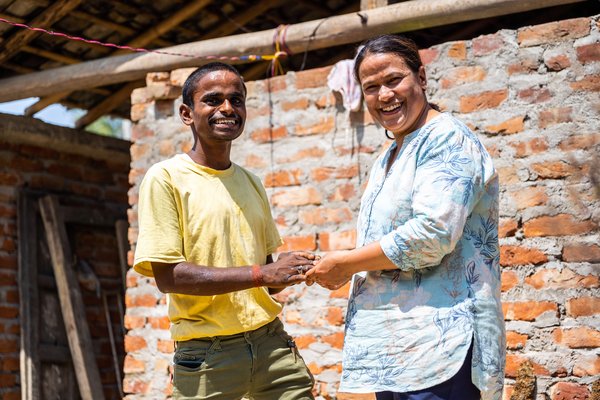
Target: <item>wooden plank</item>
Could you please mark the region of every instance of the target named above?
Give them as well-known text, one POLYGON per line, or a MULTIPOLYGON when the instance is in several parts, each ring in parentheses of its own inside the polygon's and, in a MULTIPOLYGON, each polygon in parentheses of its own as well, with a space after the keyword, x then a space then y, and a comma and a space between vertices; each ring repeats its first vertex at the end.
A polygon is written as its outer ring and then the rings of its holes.
POLYGON ((21 333, 20 340, 20 361, 21 395, 22 400, 40 400, 40 361, 38 348, 39 338, 39 295, 37 283, 37 225, 36 221, 37 205, 26 190, 20 190, 17 199, 18 214, 19 260, 18 282, 20 303, 20 327, 21 333))
POLYGON ((121 268, 122 276, 123 288, 123 292, 125 292, 127 287, 126 282, 127 278, 126 278, 128 267, 127 256, 130 246, 128 240, 128 229, 129 225, 127 220, 118 220, 115 224, 115 229, 117 241, 119 255, 119 259, 121 268))
POLYGON ((226 36, 238 30, 246 24, 267 11, 267 10, 278 6, 280 2, 277 0, 263 0, 258 3, 251 6, 247 9, 238 14, 236 14, 232 20, 226 23, 219 23, 217 28, 202 36, 201 40, 204 40, 226 36))
MULTIPOLYGON (((39 15, 31 20, 28 25, 40 28, 48 28, 54 23, 58 21, 79 5, 82 0, 56 0, 39 15)), ((4 42, 0 54, 0 63, 9 59, 15 54, 21 50, 23 46, 30 42, 41 33, 39 32, 23 29, 17 31, 4 42)))
POLYGON ((81 206, 61 206, 61 211, 64 223, 69 223, 83 225, 92 225, 110 228, 114 226, 115 222, 122 217, 122 213, 116 211, 113 213, 107 210, 101 211, 94 207, 85 208, 81 206))
MULTIPOLYGON (((61 91, 81 89, 141 79, 149 72, 165 71, 202 65, 210 61, 207 56, 231 57, 252 54, 272 54, 274 29, 195 42, 167 48, 163 50, 174 53, 195 54, 191 57, 151 53, 143 54, 131 54, 94 60, 78 64, 0 80, 0 103, 30 97, 40 97, 61 91)), ((526 11, 579 2, 584 0, 451 0, 413 0, 379 8, 348 14, 291 25, 287 28, 286 43, 293 53, 308 51, 356 42, 384 33, 396 33, 526 11), (363 23, 364 15, 367 21, 363 23)))
POLYGON ((36 48, 26 45, 19 50, 25 52, 43 57, 47 59, 69 65, 76 64, 81 62, 81 60, 71 57, 49 51, 42 49, 36 48))
POLYGON ((53 196, 47 196, 39 200, 39 204, 52 261, 53 269, 58 289, 59 297, 72 358, 81 397, 84 400, 104 399, 101 380, 94 354, 92 341, 88 326, 82 297, 77 277, 72 268, 72 258, 65 225, 62 218, 57 198, 53 196))
POLYGON ((75 121, 75 129, 80 129, 90 124, 103 115, 104 115, 115 109, 130 98, 131 92, 136 88, 144 86, 145 82, 143 81, 135 81, 127 84, 112 95, 106 98, 80 118, 75 121))
POLYGON ((35 103, 25 109, 24 115, 29 117, 32 116, 43 109, 66 98, 71 92, 60 92, 55 94, 42 98, 35 103))

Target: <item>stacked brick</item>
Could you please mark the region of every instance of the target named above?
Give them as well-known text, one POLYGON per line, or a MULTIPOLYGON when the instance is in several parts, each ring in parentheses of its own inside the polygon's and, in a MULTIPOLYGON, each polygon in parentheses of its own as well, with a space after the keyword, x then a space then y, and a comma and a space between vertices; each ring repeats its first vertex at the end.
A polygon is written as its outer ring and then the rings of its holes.
MULTIPOLYGON (((18 237, 17 222, 17 197, 20 189, 24 188, 45 193, 61 195, 69 199, 71 205, 78 205, 101 201, 108 207, 125 214, 127 203, 127 172, 129 168, 127 153, 113 154, 112 158, 97 156, 106 148, 114 148, 115 139, 94 137, 85 155, 56 149, 51 146, 38 146, 26 144, 19 140, 0 138, 0 400, 21 400, 19 353, 21 330, 19 317, 18 246, 23 245, 24 238, 18 237)), ((69 230, 72 239, 71 247, 77 258, 88 261, 105 290, 122 291, 121 272, 114 229, 100 230, 77 226, 69 230)), ((115 372, 102 300, 93 292, 82 289, 88 323, 91 333, 106 398, 118 397, 117 377, 115 372)), ((49 143, 58 138, 64 139, 57 147, 66 148, 85 141, 81 136, 92 135, 84 132, 42 124, 27 118, 2 116, 2 122, 8 126, 43 126, 49 143)), ((119 325, 119 309, 115 297, 111 296, 110 310, 115 330, 119 325)), ((58 330, 62 323, 61 314, 46 316, 53 319, 58 330)), ((59 332, 39 332, 41 337, 59 337, 59 332)), ((123 338, 117 337, 117 347, 123 338)), ((32 248, 37 243, 29 243, 32 248)))
MULTIPOLYGON (((554 400, 590 396, 592 384, 600 373, 600 286, 599 281, 600 249, 600 158, 599 103, 600 77, 600 34, 597 16, 503 31, 466 41, 446 43, 421 51, 428 73, 430 99, 468 124, 482 139, 495 160, 502 184, 500 231, 503 299, 508 339, 508 352, 505 398, 512 394, 517 368, 525 359, 533 362, 538 393, 554 400)), ((248 119, 244 135, 233 144, 232 159, 261 176, 271 199, 273 214, 285 242, 280 251, 299 250, 322 252, 353 248, 356 236, 355 220, 369 167, 389 143, 365 110, 352 114, 343 109, 341 98, 327 88, 328 67, 248 83, 248 119)), ((286 305, 281 317, 296 341, 316 380, 315 393, 322 399, 369 399, 373 396, 336 393, 340 373, 347 286, 333 293, 319 287, 299 285, 283 291, 277 298, 286 305)), ((133 92, 132 118, 136 121, 133 134, 130 204, 130 239, 134 247, 137 235, 136 194, 144 173, 151 164, 191 147, 191 132, 180 123, 177 113, 182 83, 192 69, 147 75, 147 86, 133 92)), ((170 394, 168 371, 173 345, 169 339, 165 300, 151 280, 130 272, 128 281, 125 386, 129 398, 156 398, 170 394)))

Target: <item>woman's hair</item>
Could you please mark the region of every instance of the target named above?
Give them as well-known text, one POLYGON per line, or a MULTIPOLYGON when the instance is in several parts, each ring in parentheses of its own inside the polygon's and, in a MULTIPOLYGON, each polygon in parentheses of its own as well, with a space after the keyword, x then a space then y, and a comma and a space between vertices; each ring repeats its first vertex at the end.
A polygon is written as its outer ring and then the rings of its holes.
POLYGON ((406 64, 412 71, 416 73, 422 65, 417 45, 410 39, 400 35, 386 34, 367 40, 361 45, 362 47, 355 58, 354 73, 356 79, 360 84, 359 69, 361 64, 367 55, 372 54, 380 54, 391 53, 396 55, 403 59, 406 64))

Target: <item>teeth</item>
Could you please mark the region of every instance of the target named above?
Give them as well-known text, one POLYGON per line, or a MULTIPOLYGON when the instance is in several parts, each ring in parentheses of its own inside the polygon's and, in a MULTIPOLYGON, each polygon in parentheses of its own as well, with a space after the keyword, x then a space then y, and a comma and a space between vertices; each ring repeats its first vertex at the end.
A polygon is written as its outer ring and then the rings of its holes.
POLYGON ((395 110, 396 109, 400 107, 402 105, 399 103, 394 104, 383 108, 381 109, 386 112, 395 110))
POLYGON ((226 124, 233 125, 237 122, 235 120, 229 119, 218 119, 214 121, 216 122, 214 123, 219 124, 226 124))

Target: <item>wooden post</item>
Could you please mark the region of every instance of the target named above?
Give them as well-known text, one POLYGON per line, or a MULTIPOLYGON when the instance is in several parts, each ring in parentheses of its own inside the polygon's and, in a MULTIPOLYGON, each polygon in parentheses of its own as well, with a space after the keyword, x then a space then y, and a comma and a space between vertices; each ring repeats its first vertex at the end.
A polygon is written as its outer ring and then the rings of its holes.
POLYGON ((72 268, 72 262, 71 251, 64 222, 60 210, 57 198, 53 196, 47 196, 38 200, 45 229, 61 306, 67 336, 80 393, 82 400, 103 400, 104 396, 99 372, 93 350, 92 342, 78 280, 72 268))

